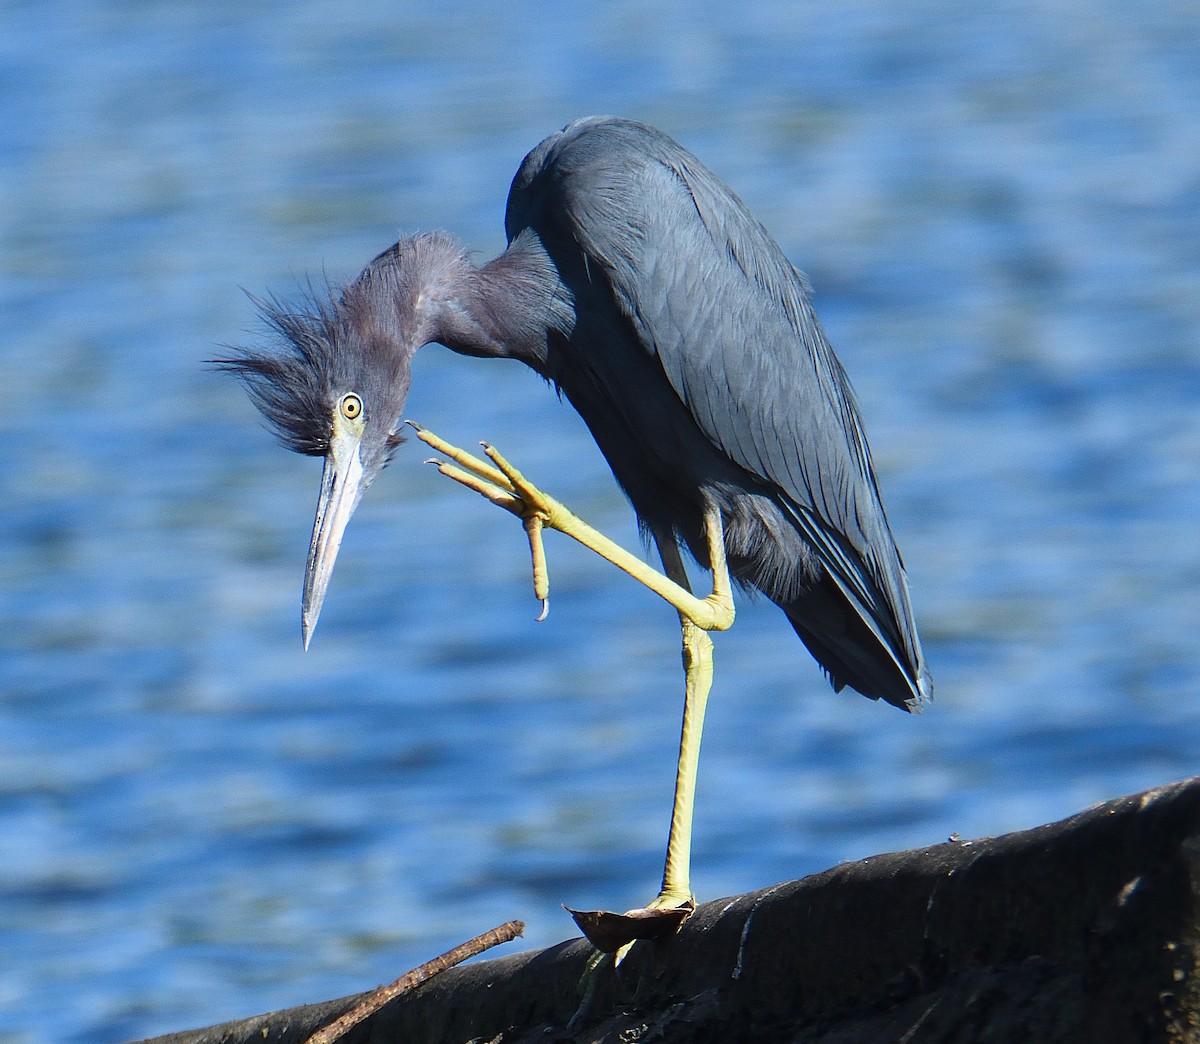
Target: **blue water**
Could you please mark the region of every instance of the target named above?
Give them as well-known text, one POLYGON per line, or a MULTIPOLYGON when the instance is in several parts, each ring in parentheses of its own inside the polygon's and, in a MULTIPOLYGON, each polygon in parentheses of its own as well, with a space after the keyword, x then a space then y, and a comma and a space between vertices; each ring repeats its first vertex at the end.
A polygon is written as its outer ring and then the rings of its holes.
MULTIPOLYGON (((661 868, 679 708, 677 629, 670 611, 584 551, 551 537, 552 616, 537 626, 520 528, 423 466, 420 445, 406 447, 363 504, 348 536, 312 652, 300 652, 297 603, 320 466, 276 447, 238 388, 202 366, 223 345, 258 336, 243 288, 289 294, 307 274, 345 280, 401 231, 446 227, 486 257, 499 250, 506 186, 526 150, 579 114, 614 111, 658 124, 691 147, 735 187, 816 284, 818 309, 858 389, 938 689, 935 705, 917 718, 829 688, 771 605, 743 603, 734 630, 721 638, 698 797, 694 884, 701 899, 757 888, 875 852, 1025 827, 1200 770, 1200 18, 1195 3, 716 3, 611 4, 60 2, 0 6, 0 1042, 111 1042, 359 991, 512 916, 527 920, 532 947, 572 934, 558 903, 625 909, 653 895, 661 868)), ((597 526, 636 546, 632 517, 580 422, 531 373, 430 348, 420 355, 409 415, 463 444, 486 437, 597 526)))

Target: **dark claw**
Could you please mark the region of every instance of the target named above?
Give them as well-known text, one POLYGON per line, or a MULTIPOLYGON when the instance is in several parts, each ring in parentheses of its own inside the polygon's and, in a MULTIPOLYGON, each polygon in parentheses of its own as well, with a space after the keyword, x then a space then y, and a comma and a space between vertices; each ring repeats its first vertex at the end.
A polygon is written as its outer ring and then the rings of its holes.
POLYGON ((575 921, 580 930, 592 945, 602 952, 612 953, 636 939, 659 940, 675 935, 685 921, 695 910, 694 901, 683 907, 675 908, 638 909, 619 914, 607 911, 579 911, 564 907, 575 921))

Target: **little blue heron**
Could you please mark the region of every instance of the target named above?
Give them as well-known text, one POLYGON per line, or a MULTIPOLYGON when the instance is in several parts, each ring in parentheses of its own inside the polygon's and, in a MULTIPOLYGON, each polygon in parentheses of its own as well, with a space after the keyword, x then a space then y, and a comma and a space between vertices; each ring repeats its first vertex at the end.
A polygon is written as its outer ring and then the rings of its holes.
POLYGON ((345 527, 364 492, 404 440, 401 418, 411 383, 410 362, 417 349, 434 341, 470 357, 519 359, 554 386, 583 418, 662 559, 665 576, 593 531, 536 488, 490 446, 486 462, 418 429, 418 436, 450 460, 435 462, 447 474, 522 518, 533 552, 536 594, 547 597, 542 527, 557 528, 596 550, 664 597, 681 615, 687 682, 678 774, 662 891, 643 913, 685 911, 693 905, 689 877, 692 802, 704 709, 712 674, 710 632, 733 623, 732 581, 760 591, 778 605, 833 684, 911 710, 929 698, 932 689, 910 607, 905 571, 882 505, 860 416, 848 379, 813 313, 806 281, 736 195, 684 148, 656 129, 623 118, 582 118, 542 141, 522 162, 507 197, 505 252, 477 268, 454 238, 438 232, 403 239, 376 257, 350 285, 291 309, 274 298, 260 305, 281 343, 235 350, 216 364, 243 379, 253 400, 288 448, 326 459, 304 585, 302 625, 305 648, 315 626, 345 527), (710 597, 692 596, 680 548, 714 575, 710 597))

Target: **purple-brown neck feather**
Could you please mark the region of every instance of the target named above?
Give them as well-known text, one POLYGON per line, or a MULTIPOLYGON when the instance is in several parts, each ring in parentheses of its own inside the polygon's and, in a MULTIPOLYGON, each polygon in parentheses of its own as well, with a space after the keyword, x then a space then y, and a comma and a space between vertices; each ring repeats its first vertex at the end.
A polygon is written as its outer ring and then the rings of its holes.
POLYGON ((273 297, 255 300, 256 307, 275 337, 266 345, 234 348, 214 365, 242 379, 250 397, 281 441, 295 452, 322 457, 328 452, 333 411, 340 396, 351 390, 362 395, 379 440, 397 444, 393 429, 409 390, 411 358, 419 347, 436 341, 465 356, 518 358, 543 374, 547 339, 553 329, 568 331, 573 320, 569 299, 538 243, 515 241, 503 255, 476 269, 459 242, 445 233, 428 233, 398 242, 373 260, 354 281, 343 289, 309 287, 298 308, 273 297))

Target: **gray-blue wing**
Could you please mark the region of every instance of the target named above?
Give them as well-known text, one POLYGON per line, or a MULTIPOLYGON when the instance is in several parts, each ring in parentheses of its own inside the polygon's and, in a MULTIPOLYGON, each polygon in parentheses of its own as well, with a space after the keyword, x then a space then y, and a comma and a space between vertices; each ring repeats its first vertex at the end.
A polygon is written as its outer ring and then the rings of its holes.
POLYGON ((586 151, 584 191, 570 191, 570 164, 564 164, 562 188, 574 234, 589 263, 602 266, 622 309, 705 435, 742 468, 772 485, 827 571, 907 677, 914 678, 914 696, 926 696, 929 686, 912 617, 902 563, 882 507, 860 418, 849 384, 813 313, 804 281, 763 227, 712 173, 668 138, 638 124, 599 120, 589 133, 614 139, 586 151))

